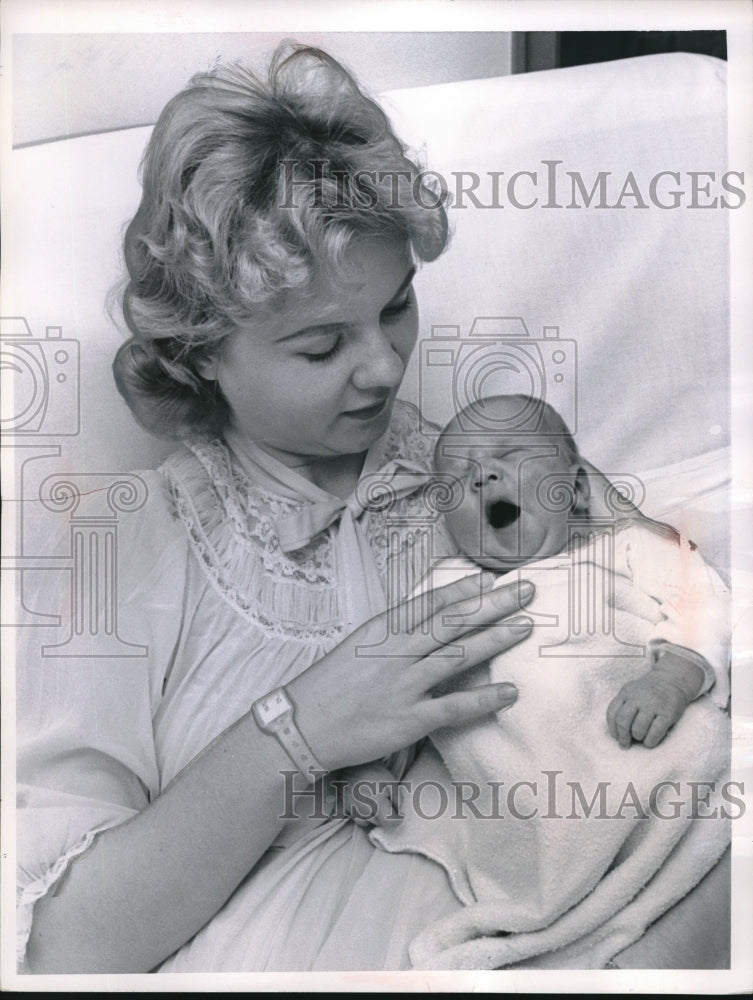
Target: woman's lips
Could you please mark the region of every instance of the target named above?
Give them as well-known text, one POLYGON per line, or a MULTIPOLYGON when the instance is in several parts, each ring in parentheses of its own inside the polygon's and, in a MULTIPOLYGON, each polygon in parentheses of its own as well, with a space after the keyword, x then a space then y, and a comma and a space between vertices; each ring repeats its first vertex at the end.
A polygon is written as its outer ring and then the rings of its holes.
POLYGON ((389 396, 376 403, 368 406, 343 412, 345 416, 358 420, 367 421, 379 416, 384 410, 389 400, 389 396))
POLYGON ((507 527, 516 522, 520 515, 520 509, 518 505, 504 500, 496 500, 488 503, 486 510, 487 521, 493 529, 502 529, 507 527))

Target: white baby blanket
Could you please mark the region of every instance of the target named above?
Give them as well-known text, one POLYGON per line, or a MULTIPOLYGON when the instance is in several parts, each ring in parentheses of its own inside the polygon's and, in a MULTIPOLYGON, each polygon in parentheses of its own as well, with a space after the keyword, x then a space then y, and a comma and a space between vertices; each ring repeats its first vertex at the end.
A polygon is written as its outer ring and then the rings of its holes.
MULTIPOLYGON (((371 837, 387 851, 417 851, 443 865, 464 908, 426 929, 413 943, 410 956, 416 967, 442 969, 493 969, 517 963, 553 968, 598 968, 642 935, 648 925, 690 890, 711 869, 729 844, 729 820, 736 815, 735 789, 727 783, 730 732, 726 704, 726 597, 722 583, 690 547, 641 528, 615 533, 612 545, 527 566, 520 575, 535 582, 538 594, 529 610, 537 626, 529 640, 490 662, 491 679, 513 681, 520 689, 517 704, 494 719, 438 732, 407 776, 401 825, 375 830, 371 837), (682 628, 694 629, 699 620, 705 625, 686 640, 689 646, 702 646, 718 677, 712 693, 695 701, 658 748, 620 747, 607 730, 606 707, 625 682, 645 672, 664 631, 670 641, 682 644, 682 628), (667 571, 673 563, 681 572, 673 584, 667 571)), ((457 564, 434 575, 434 587, 473 570, 457 564)), ((467 682, 480 683, 479 670, 467 682)))

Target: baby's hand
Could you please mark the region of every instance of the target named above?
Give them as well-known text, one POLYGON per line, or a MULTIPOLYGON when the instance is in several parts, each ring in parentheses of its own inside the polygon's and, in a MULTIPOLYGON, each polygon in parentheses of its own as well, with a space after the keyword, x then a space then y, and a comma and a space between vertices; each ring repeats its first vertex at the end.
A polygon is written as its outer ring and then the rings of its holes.
POLYGON ((626 683, 610 704, 607 711, 607 722, 610 733, 622 747, 629 747, 633 739, 648 748, 654 748, 662 741, 669 730, 681 717, 689 702, 686 692, 671 678, 654 669, 639 678, 626 683))
POLYGON ((659 653, 654 667, 638 679, 626 683, 610 704, 607 711, 607 722, 611 735, 624 747, 629 747, 632 739, 643 743, 646 748, 653 748, 661 742, 669 730, 681 717, 688 704, 699 695, 703 687, 704 672, 698 664, 684 655, 681 650, 666 648, 659 653))
POLYGON ((398 811, 399 801, 399 783, 385 765, 379 761, 359 765, 338 770, 330 776, 329 781, 337 795, 337 804, 336 815, 348 815, 358 826, 367 827, 374 825, 382 826, 400 822, 401 817, 398 811))

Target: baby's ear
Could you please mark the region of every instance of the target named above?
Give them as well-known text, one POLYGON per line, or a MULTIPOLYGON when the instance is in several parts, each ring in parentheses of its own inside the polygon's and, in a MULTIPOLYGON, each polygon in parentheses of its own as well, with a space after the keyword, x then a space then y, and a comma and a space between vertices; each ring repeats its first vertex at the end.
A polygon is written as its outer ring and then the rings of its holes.
POLYGON ((591 494, 589 479, 586 470, 580 465, 576 463, 569 469, 574 476, 574 497, 571 509, 573 513, 584 515, 588 512, 591 494))

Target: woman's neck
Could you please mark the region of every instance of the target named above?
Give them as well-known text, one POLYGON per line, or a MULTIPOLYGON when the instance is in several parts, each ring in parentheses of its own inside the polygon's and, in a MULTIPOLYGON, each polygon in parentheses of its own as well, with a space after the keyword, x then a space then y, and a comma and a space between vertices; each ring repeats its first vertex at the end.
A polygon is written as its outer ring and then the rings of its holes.
POLYGON ((257 446, 281 463, 326 492, 343 499, 347 498, 354 490, 362 470, 366 456, 366 452, 350 455, 314 456, 304 456, 283 451, 257 442, 257 446))
POLYGON ((365 461, 366 453, 312 459, 301 467, 297 467, 297 471, 323 490, 342 499, 346 499, 355 489, 365 461))

